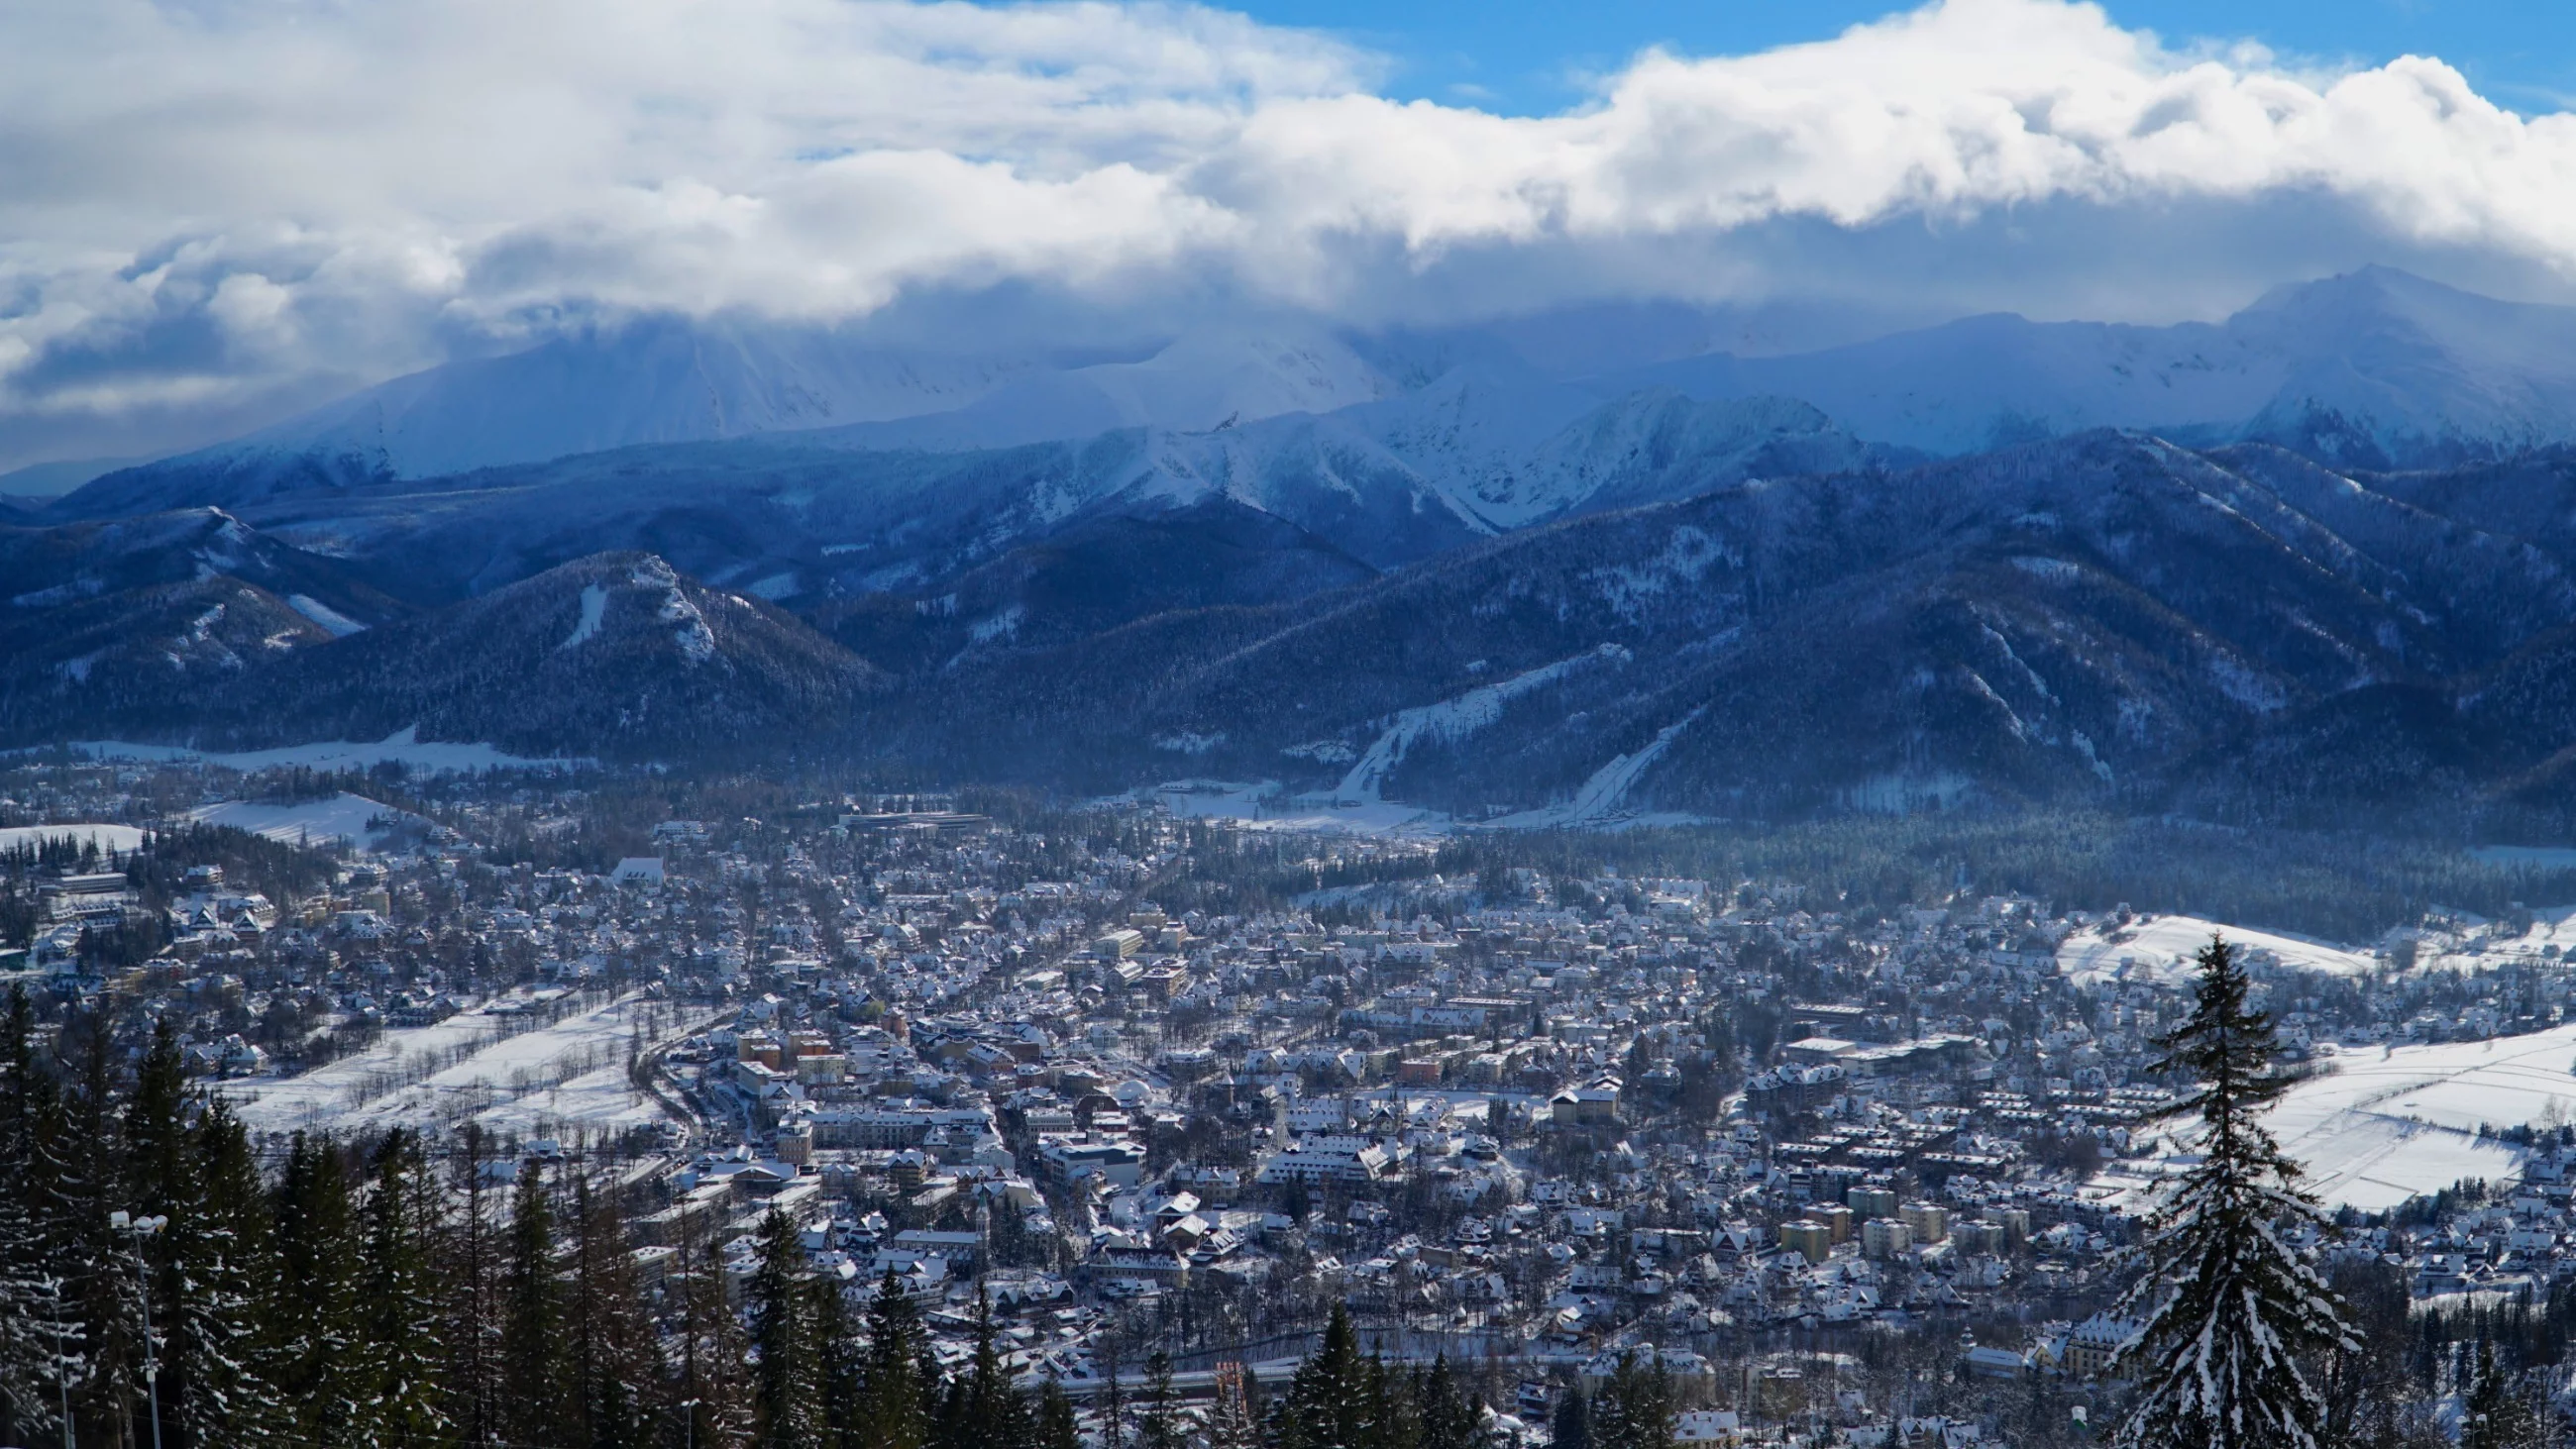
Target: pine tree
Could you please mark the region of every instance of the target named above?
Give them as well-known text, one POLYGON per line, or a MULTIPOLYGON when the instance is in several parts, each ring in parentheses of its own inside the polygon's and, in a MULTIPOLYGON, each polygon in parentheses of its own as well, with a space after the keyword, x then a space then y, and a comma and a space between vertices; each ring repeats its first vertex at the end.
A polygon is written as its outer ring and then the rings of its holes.
POLYGON ((1632 1351, 1621 1355, 1613 1374, 1591 1406, 1591 1442, 1600 1449, 1668 1449, 1672 1442, 1674 1401, 1670 1377, 1659 1358, 1632 1351))
POLYGON ((439 1205, 417 1137, 398 1127, 379 1145, 373 1159, 373 1182, 365 1205, 359 1272, 356 1364, 358 1441, 387 1449, 425 1449, 445 1445, 453 1429, 439 1375, 444 1360, 442 1290, 431 1256, 439 1205))
POLYGON ((859 1449, 867 1443, 866 1356, 852 1319, 842 1279, 832 1274, 818 1273, 811 1279, 809 1316, 814 1340, 815 1380, 821 1431, 818 1442, 830 1449, 859 1449))
POLYGON ((179 1432, 172 1449, 251 1449, 275 1443, 287 1413, 271 1385, 261 1375, 262 1286, 274 1280, 276 1268, 269 1250, 269 1216, 260 1174, 244 1128, 222 1101, 204 1104, 189 1138, 191 1201, 170 1230, 182 1281, 166 1342, 177 1389, 171 1413, 179 1432))
POLYGON ((935 1377, 929 1368, 927 1340, 913 1305, 903 1294, 899 1280, 889 1268, 869 1305, 865 1379, 867 1442, 875 1449, 922 1449, 929 1441, 935 1377))
POLYGON ((273 1196, 272 1234, 278 1266, 261 1314, 267 1327, 265 1375, 291 1410, 295 1437, 316 1445, 348 1444, 357 1409, 355 1380, 357 1236, 344 1161, 338 1146, 327 1136, 311 1140, 300 1132, 291 1139, 288 1159, 273 1196))
POLYGON ((2282 1234, 2290 1224, 2329 1228, 2316 1200, 2296 1187, 2300 1172, 2256 1118, 2288 1085, 2270 1070, 2275 1044, 2270 1020, 2247 1004, 2251 985, 2230 944, 2215 936, 2199 954, 2199 994, 2192 1017, 2158 1043, 2165 1053, 2157 1069, 2189 1075, 2200 1085, 2185 1105, 2204 1121, 2203 1160, 2180 1178, 2149 1223, 2146 1271, 2124 1303, 2150 1305, 2140 1330, 2119 1355, 2142 1379, 2140 1395, 2119 1436, 2123 1446, 2209 1445, 2214 1449, 2314 1449, 2325 1406, 2296 1361, 2308 1350, 2358 1348, 2338 1298, 2282 1234))
POLYGON ((578 1442, 587 1449, 640 1449, 647 1439, 647 1414, 653 1395, 650 1367, 652 1329, 645 1316, 623 1219, 609 1203, 593 1200, 586 1177, 576 1177, 573 1221, 575 1234, 570 1277, 571 1401, 578 1420, 578 1442))
POLYGON ((503 1261, 499 1354, 503 1438, 527 1449, 574 1449, 573 1421, 565 1403, 567 1379, 563 1334, 565 1310, 556 1251, 553 1207, 539 1161, 523 1162, 513 1200, 508 1240, 503 1261))
POLYGON ((83 1350, 71 1397, 82 1440, 118 1442, 143 1424, 141 1263, 132 1235, 112 1228, 110 1213, 132 1210, 124 1203, 123 1140, 109 1066, 115 1051, 103 1019, 94 1012, 63 1029, 79 1050, 79 1086, 66 1095, 51 1130, 38 1134, 47 1161, 40 1170, 52 1193, 48 1211, 56 1230, 49 1248, 58 1267, 83 1350))
POLYGON ((1181 1449, 1183 1438, 1178 1419, 1178 1408, 1169 1356, 1158 1348, 1147 1360, 1146 1385, 1138 1418, 1137 1449, 1181 1449))
POLYGON ((749 1353, 738 1316, 729 1308, 721 1270, 694 1227, 683 1225, 672 1292, 676 1298, 678 1329, 668 1355, 664 1444, 671 1449, 740 1449, 751 1442, 753 1426, 749 1389, 742 1370, 749 1353))
POLYGON ((12 985, 5 1017, 0 1015, 0 1440, 20 1443, 59 1442, 65 1367, 62 1350, 76 1345, 51 1244, 56 1234, 47 1212, 55 1187, 45 1165, 39 1134, 49 1132, 60 1109, 56 1082, 35 1055, 32 1007, 22 985, 12 985))
POLYGON ((463 1449, 487 1449, 504 1437, 500 1396, 501 1272, 489 1181, 489 1142, 477 1124, 468 1122, 461 1133, 453 1170, 458 1205, 444 1233, 440 1256, 448 1289, 441 1328, 453 1432, 463 1449))
MULTIPOLYGON (((1042 1387, 1036 1409, 1034 1443, 1037 1449, 1081 1449, 1082 1442, 1076 1414, 1071 1400, 1052 1377, 1042 1387)), ((1222 1449, 1251 1449, 1256 1441, 1219 1439, 1215 1443, 1222 1449)))
POLYGON ((1301 1363, 1277 1411, 1274 1438, 1282 1449, 1370 1449, 1366 1365, 1359 1352, 1357 1336, 1344 1306, 1336 1302, 1318 1348, 1301 1363))
POLYGON ((1551 1418, 1553 1449, 1595 1449, 1589 1399, 1579 1382, 1569 1386, 1560 1397, 1551 1418))
POLYGON ((758 1441, 763 1449, 804 1449, 813 1442, 818 1429, 813 1346, 808 1322, 805 1255, 796 1225, 785 1214, 773 1210, 763 1218, 759 1231, 758 1262, 746 1287, 754 1362, 754 1400, 758 1441))
POLYGON ((2459 1449, 2544 1449, 2558 1441, 2543 1410, 2517 1375, 2505 1369, 2492 1340, 2478 1344, 2474 1376, 2466 1393, 2459 1449))

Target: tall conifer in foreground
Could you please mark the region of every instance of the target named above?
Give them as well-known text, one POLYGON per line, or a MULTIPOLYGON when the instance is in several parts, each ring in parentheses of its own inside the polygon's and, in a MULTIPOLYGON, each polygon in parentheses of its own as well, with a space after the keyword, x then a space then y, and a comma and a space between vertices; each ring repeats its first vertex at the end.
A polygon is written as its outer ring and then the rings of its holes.
POLYGON ((2146 1270, 2123 1306, 2149 1305, 2140 1329, 2122 1349, 2118 1361, 2141 1379, 2140 1394, 2117 1439, 2124 1449, 2314 1449, 2325 1406, 2297 1362, 2303 1352, 2359 1348, 2338 1299, 2283 1233, 2296 1226, 2326 1227, 2318 1202, 2296 1186, 2300 1172, 2256 1118, 2288 1085, 2270 1069, 2276 1042, 2269 1018, 2248 1006, 2250 983, 2230 944, 2215 936, 2199 954, 2198 998, 2192 1017, 2157 1043, 2165 1052, 2156 1069, 2193 1078, 2199 1087, 2183 1105, 2203 1119, 2202 1161, 2179 1178, 2149 1223, 2146 1270))

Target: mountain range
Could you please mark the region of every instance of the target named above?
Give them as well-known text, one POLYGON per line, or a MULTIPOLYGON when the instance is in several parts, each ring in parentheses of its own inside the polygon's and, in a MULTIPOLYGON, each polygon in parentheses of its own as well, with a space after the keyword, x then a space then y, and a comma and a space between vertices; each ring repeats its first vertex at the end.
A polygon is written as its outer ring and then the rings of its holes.
POLYGON ((2543 833, 2566 821, 2576 707, 2576 313, 2489 300, 2377 268, 2277 292, 2222 323, 2155 328, 1981 317, 1815 352, 1658 357, 1603 341, 1580 374, 1489 334, 1362 337, 1302 324, 1192 335, 1128 359, 940 356, 864 350, 838 334, 655 323, 402 379, 236 443, 111 474, 0 527, 1 610, 0 743, 115 732, 236 745, 420 731, 549 755, 827 754, 914 776, 1117 789, 1175 775, 1277 780, 1326 800, 1406 800, 1468 818, 1575 824, 1644 812, 1758 815, 2078 802, 2234 821, 2418 820, 2429 826, 2543 833))

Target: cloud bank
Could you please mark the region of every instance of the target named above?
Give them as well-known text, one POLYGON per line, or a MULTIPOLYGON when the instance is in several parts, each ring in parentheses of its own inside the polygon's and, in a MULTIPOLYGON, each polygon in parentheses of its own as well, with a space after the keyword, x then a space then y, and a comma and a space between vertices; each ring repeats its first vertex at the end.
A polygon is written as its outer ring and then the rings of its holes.
POLYGON ((1378 95, 1379 60, 1330 39, 1203 8, 1089 3, 1001 8, 843 0, 38 0, 0 12, 0 458, 224 427, 333 390, 588 319, 667 312, 859 323, 930 297, 1010 296, 1075 328, 1210 309, 1295 309, 1362 325, 1466 320, 1591 299, 1669 298, 1708 303, 1904 295, 1911 304, 2152 318, 2223 311, 2266 283, 2372 259, 2434 261, 2543 292, 2576 290, 2576 116, 2517 117, 2430 57, 2328 75, 2291 69, 2256 49, 2188 53, 2059 0, 1946 0, 1814 43, 1732 58, 1642 54, 1572 113, 1521 119, 1378 95))

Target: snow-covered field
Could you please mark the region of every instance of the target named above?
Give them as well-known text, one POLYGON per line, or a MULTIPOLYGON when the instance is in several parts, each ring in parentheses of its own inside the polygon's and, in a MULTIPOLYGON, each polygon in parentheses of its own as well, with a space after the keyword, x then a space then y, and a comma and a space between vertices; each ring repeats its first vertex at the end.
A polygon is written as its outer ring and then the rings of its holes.
POLYGON ((389 1031, 371 1048, 301 1076, 231 1080, 219 1088, 253 1130, 274 1131, 324 1127, 348 1129, 397 1125, 443 1127, 472 1119, 525 1134, 570 1124, 609 1129, 657 1120, 659 1107, 628 1084, 624 1066, 627 1049, 650 1009, 644 998, 626 997, 533 1031, 501 1039, 506 1019, 478 1009, 427 1027, 389 1031), (472 1049, 460 1061, 439 1065, 460 1048, 472 1049))
POLYGON ((192 759, 243 771, 295 766, 363 769, 394 761, 413 769, 437 772, 470 772, 510 768, 563 769, 585 763, 579 760, 519 757, 482 743, 419 742, 416 727, 407 727, 379 742, 321 742, 263 750, 235 752, 197 751, 186 747, 115 741, 72 742, 69 749, 101 759, 160 760, 192 759))
POLYGON ((1450 818, 1438 812, 1393 801, 1340 802, 1327 796, 1284 794, 1276 781, 1248 782, 1187 781, 1167 783, 1148 792, 1176 817, 1229 820, 1251 828, 1293 831, 1331 831, 1364 834, 1436 834, 1450 827, 1450 818))
POLYGON ((234 827, 274 840, 290 843, 342 840, 370 849, 379 843, 388 830, 368 828, 370 819, 414 819, 406 812, 356 794, 344 792, 331 797, 286 805, 228 802, 206 806, 189 812, 189 818, 209 824, 234 827))
MULTIPOLYGON (((2498 1128, 2576 1119, 2576 1023, 2531 1035, 2440 1044, 2355 1049, 2333 1059, 2336 1071, 2295 1085, 2274 1108, 2268 1123, 2287 1153, 2307 1165, 2308 1185, 2330 1205, 2378 1211, 2469 1178, 2499 1179, 2514 1174, 2524 1154, 2509 1144, 2475 1136, 2481 1124, 2498 1128)), ((2136 1192, 2177 1161, 2169 1138, 2161 1160, 2145 1173, 2125 1163, 2096 1180, 2095 1191, 2136 1192)))
POLYGON ((131 852, 139 848, 144 833, 142 829, 130 825, 95 823, 66 823, 34 826, 0 828, 0 852, 35 846, 69 836, 81 842, 95 842, 101 851, 131 852))
POLYGON ((2092 927, 2072 934, 2059 946, 2059 969, 2082 984, 2094 984, 2108 980, 2178 984, 2190 976, 2192 957, 2218 932, 2240 947, 2271 950, 2285 966, 2340 975, 2363 975, 2380 964, 2370 955, 2298 937, 2226 925, 2190 915, 2161 916, 2124 928, 2092 927))

